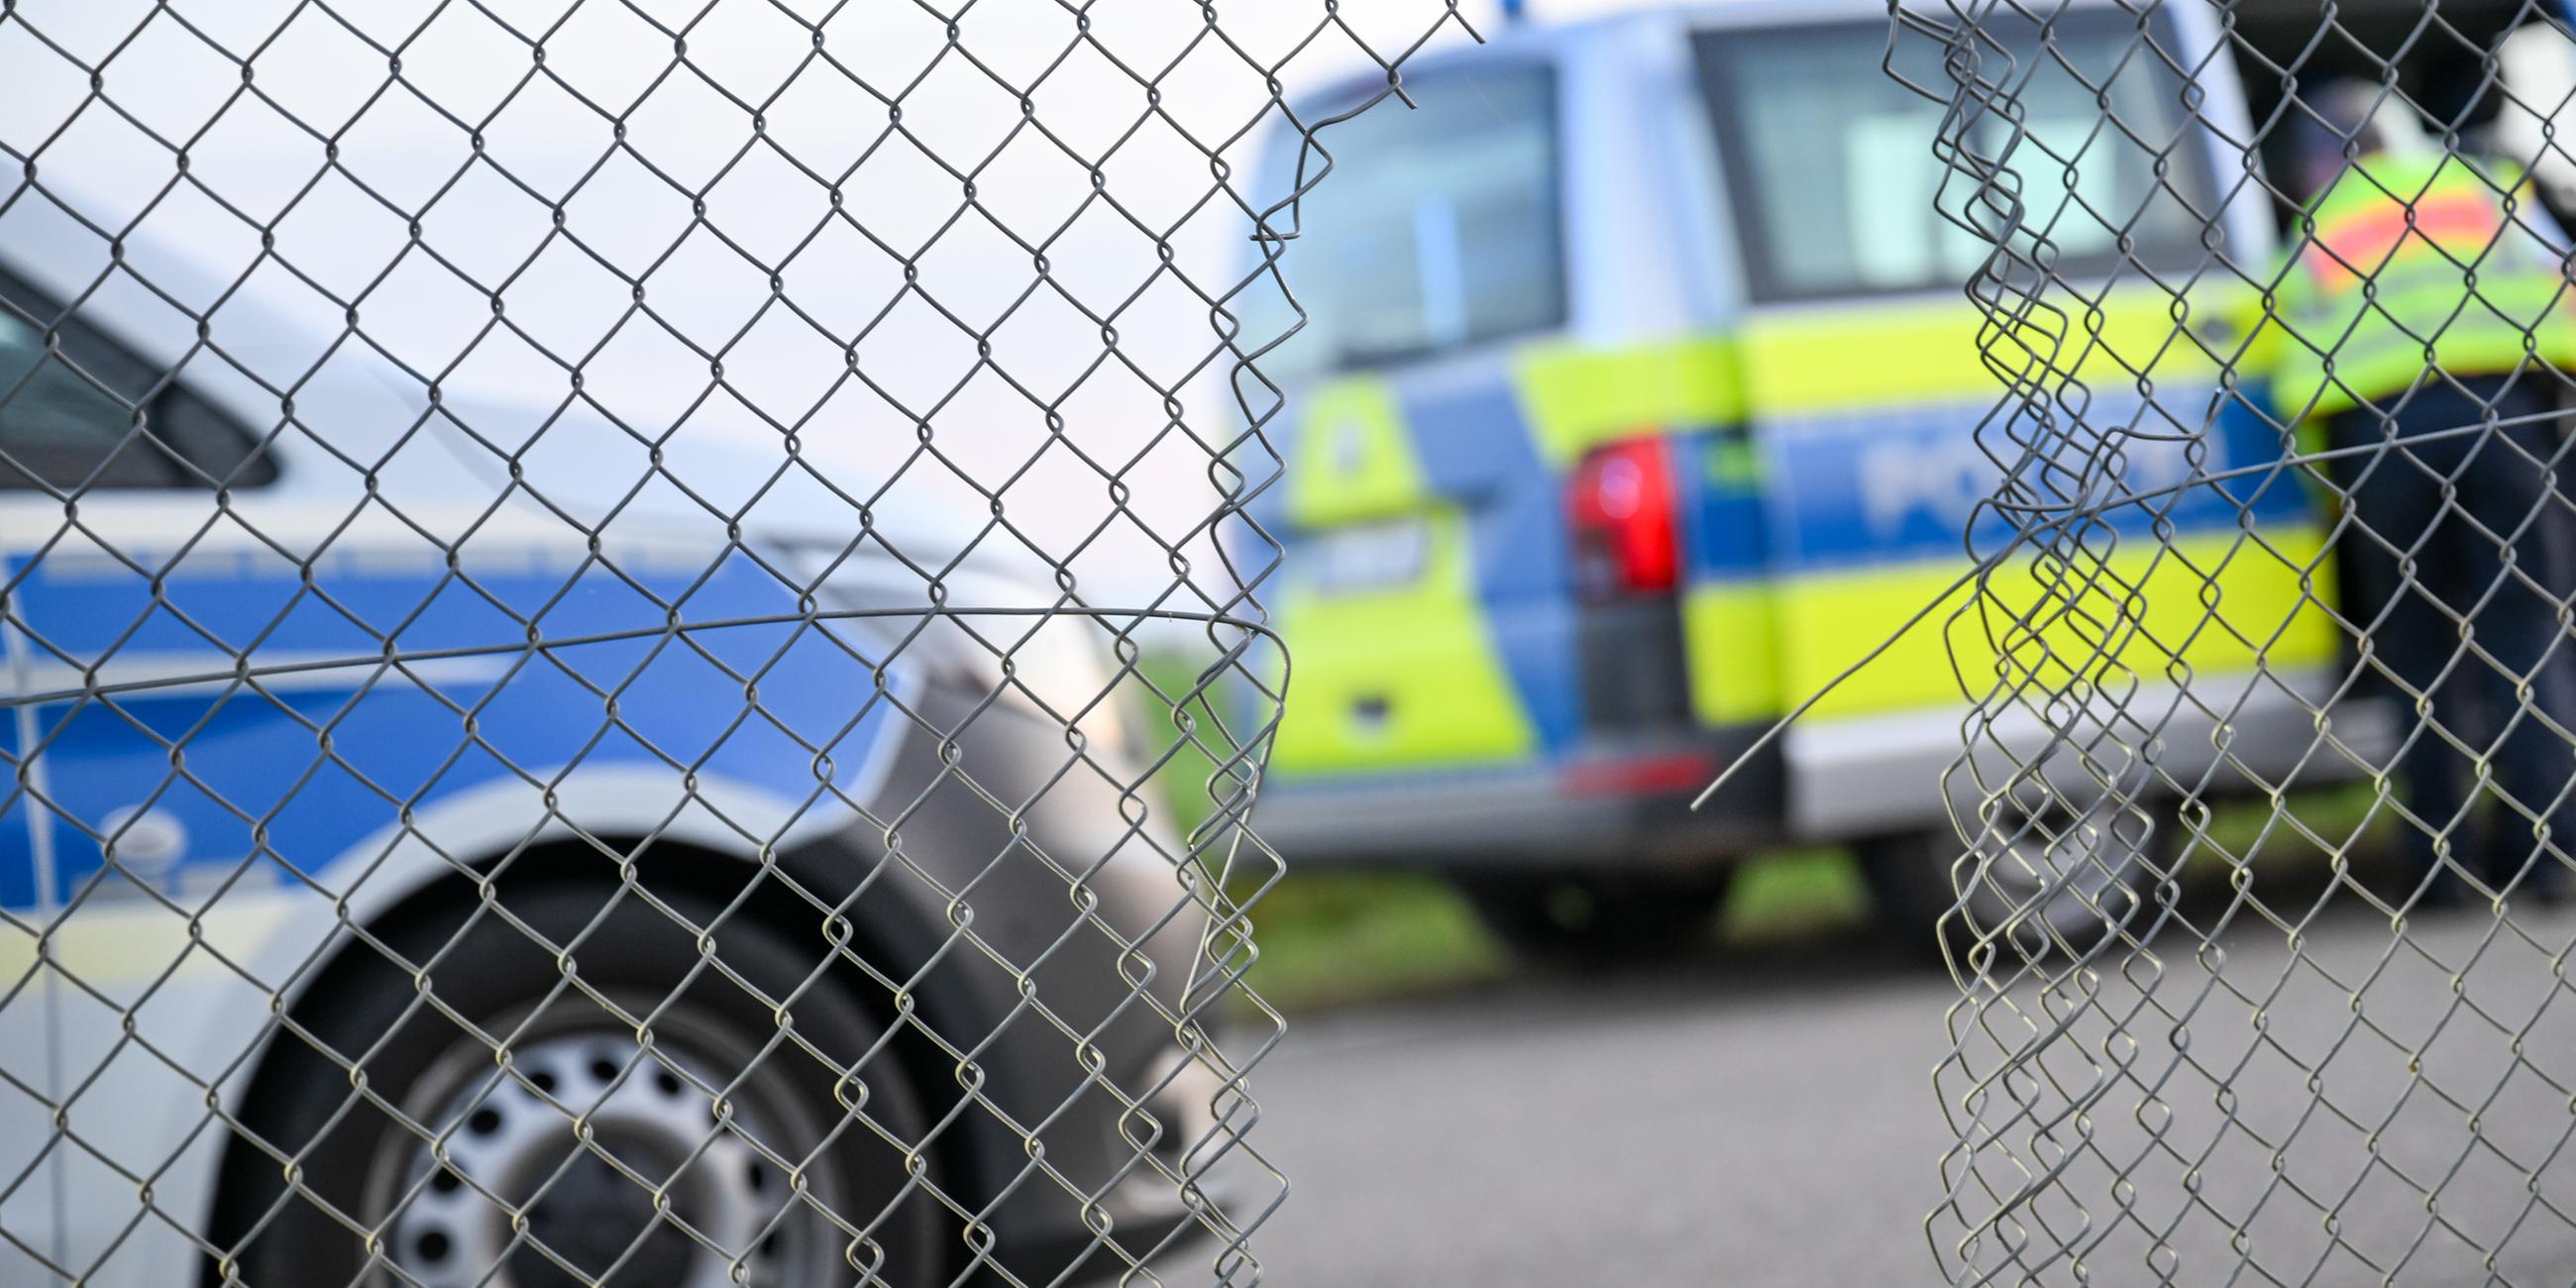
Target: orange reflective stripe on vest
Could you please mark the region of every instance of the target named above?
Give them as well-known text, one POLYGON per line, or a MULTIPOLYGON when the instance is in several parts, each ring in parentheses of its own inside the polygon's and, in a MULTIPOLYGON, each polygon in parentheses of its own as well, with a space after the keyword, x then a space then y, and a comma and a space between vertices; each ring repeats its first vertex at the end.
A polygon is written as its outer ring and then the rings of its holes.
POLYGON ((2286 420, 2329 414, 2402 394, 2438 372, 2456 376, 2506 374, 2537 363, 2562 368, 2576 366, 2576 317, 2570 314, 2562 250, 2533 225, 2539 207, 2519 201, 2509 209, 2505 192, 2522 183, 2516 172, 2492 177, 2457 155, 2402 156, 2377 153, 2357 161, 2310 206, 2311 231, 2273 287, 2274 312, 2254 349, 2266 358, 2276 413, 2286 420))
POLYGON ((2315 236, 2300 258, 2321 289, 2329 292, 2354 287, 2402 250, 2441 253, 2461 261, 2474 261, 2496 242, 2507 221, 2501 205, 2486 189, 2446 185, 2407 204, 2393 198, 2379 204, 2354 208, 2331 222, 2321 218, 2315 236))

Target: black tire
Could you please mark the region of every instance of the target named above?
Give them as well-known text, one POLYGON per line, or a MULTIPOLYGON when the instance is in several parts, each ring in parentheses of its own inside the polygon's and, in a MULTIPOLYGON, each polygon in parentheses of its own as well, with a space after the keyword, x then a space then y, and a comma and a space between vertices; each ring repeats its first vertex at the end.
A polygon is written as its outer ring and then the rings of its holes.
MULTIPOLYGON (((556 945, 571 944, 571 968, 492 909, 467 924, 465 907, 409 918, 382 936, 404 960, 436 963, 419 975, 357 945, 295 1010, 309 1040, 283 1029, 245 1105, 244 1128, 297 1163, 297 1185, 267 1150, 236 1141, 220 1181, 216 1230, 241 1247, 241 1281, 259 1288, 401 1282, 380 1264, 370 1271, 363 1228, 380 1228, 383 1254, 424 1284, 489 1282, 494 1288, 548 1288, 593 1280, 626 1288, 723 1283, 733 1261, 762 1288, 861 1281, 854 1263, 897 1285, 941 1281, 940 1222, 928 1197, 905 1193, 905 1153, 879 1132, 917 1145, 928 1124, 877 1023, 828 977, 813 982, 824 948, 803 949, 740 916, 714 930, 714 961, 784 1007, 773 1007, 702 959, 694 933, 629 891, 557 882, 505 892, 499 907, 556 945), (507 1207, 526 1205, 529 1234, 582 1273, 573 1275, 522 1240, 511 1247, 507 1207), (729 1247, 721 1256, 651 1209, 656 1186, 673 1213, 729 1247), (652 1049, 593 993, 651 1024, 652 1049), (423 1001, 424 993, 491 1036, 481 1038, 423 1001), (444 1164, 404 1116, 443 1140, 444 1164), (574 1113, 589 1119, 591 1145, 573 1139, 574 1113), (350 1065, 362 1063, 367 1097, 353 1095, 350 1065), (513 1058, 504 1070, 492 1047, 505 1041, 513 1058), (872 1229, 861 1243, 835 1221, 872 1229)), ((713 925, 718 909, 694 898, 658 895, 696 926, 713 925)))
POLYGON ((1981 941, 2005 955, 1991 965, 2004 970, 2017 961, 2090 954, 2117 933, 2142 934, 2155 916, 2150 901, 2157 876, 2151 861, 2164 847, 2168 827, 2159 826, 2159 838, 2143 842, 2124 835, 2097 857, 2032 843, 1999 848, 1991 863, 1973 855, 1947 827, 1866 839, 1853 846, 1883 925, 1910 949, 1964 966, 1981 941))
POLYGON ((1482 872, 1457 875, 1454 880, 1483 923, 1506 947, 1525 959, 1544 964, 1589 967, 1645 962, 1676 957, 1709 937, 1715 915, 1732 884, 1732 865, 1684 872, 1482 872))

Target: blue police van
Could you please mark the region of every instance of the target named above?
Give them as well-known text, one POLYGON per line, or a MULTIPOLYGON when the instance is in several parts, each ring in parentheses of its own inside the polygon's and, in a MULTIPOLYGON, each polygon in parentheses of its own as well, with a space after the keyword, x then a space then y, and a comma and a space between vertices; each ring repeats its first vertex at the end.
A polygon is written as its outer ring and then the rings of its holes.
MULTIPOLYGON (((2288 434, 2219 390, 2219 359, 2178 329, 2173 286, 2271 260, 2271 213, 2245 178, 2250 122, 2214 17, 2204 6, 2068 5, 2017 45, 2003 16, 1988 27, 2025 75, 2017 117, 1979 123, 1981 147, 2018 143, 2027 227, 2046 230, 2058 276, 2029 335, 2000 335, 1961 290, 1989 253, 1933 147, 1947 109, 1889 73, 1946 95, 1943 51, 1918 33, 1897 36, 1878 0, 1743 0, 1502 32, 1488 45, 1406 64, 1404 95, 1306 140, 1286 127, 1274 137, 1265 191, 1280 197, 1308 185, 1278 265, 1308 324, 1264 363, 1288 398, 1269 434, 1285 473, 1261 501, 1282 569, 1275 604, 1290 688, 1257 818, 1292 862, 1428 865, 1453 876, 1503 938, 1542 954, 1657 952, 1703 932, 1739 857, 1790 844, 1856 847, 1886 910, 1923 927, 1956 906, 1986 931, 2010 922, 2076 943, 2121 920, 2176 828, 2084 817, 2114 782, 2149 795, 2215 797, 2362 772, 2386 717, 2342 693, 2325 508, 2284 461, 2288 434), (2013 642, 2009 618, 2060 593, 2036 550, 2007 554, 1969 599, 1953 587, 2010 536, 1990 508, 2016 429, 1997 409, 2007 379, 2046 378, 2050 366, 2078 377, 2044 400, 2054 416, 2131 431, 2107 481, 2143 500, 2106 516, 2123 539, 2058 636, 2013 642), (1763 756, 1747 756, 1771 725, 1893 638, 1763 756), (1723 770, 1737 776, 1706 811, 1687 806, 1723 770), (2076 639, 2087 619, 2117 638, 2076 639)), ((1387 86, 1376 74, 1305 100, 1303 120, 1329 121, 1387 86)))

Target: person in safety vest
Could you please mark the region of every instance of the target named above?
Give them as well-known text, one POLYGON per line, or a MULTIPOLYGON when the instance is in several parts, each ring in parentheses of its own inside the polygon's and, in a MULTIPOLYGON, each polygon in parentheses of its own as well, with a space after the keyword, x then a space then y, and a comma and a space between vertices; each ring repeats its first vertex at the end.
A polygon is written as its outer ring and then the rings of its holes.
POLYGON ((2572 587, 2561 549, 2570 500, 2553 485, 2563 437, 2559 410, 2576 364, 2576 294, 2569 289, 2564 239, 2514 168, 2452 153, 2427 138, 2392 89, 2351 82, 2316 95, 2302 158, 2306 205, 2243 363, 2269 382, 2269 403, 2281 425, 2318 421, 2351 523, 2342 531, 2343 612, 2401 707, 2401 829, 2429 901, 2454 903, 2466 894, 2461 877, 2554 899, 2566 886, 2576 839, 2568 798, 2576 767, 2576 641, 2559 642, 2559 618, 2572 587), (2469 841, 2481 770, 2497 798, 2483 845, 2469 841))

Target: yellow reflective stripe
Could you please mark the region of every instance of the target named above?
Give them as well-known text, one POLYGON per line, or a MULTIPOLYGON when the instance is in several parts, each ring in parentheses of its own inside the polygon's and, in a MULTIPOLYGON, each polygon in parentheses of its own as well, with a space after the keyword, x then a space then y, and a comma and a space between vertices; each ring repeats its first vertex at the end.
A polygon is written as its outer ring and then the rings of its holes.
POLYGON ((1291 582, 1282 593, 1277 622, 1290 650, 1289 695, 1272 753, 1272 769, 1283 774, 1345 772, 1377 768, 1459 766, 1521 759, 1534 753, 1538 742, 1474 592, 1463 515, 1444 506, 1425 516, 1430 546, 1424 574, 1412 585, 1365 593, 1320 595, 1291 582))
POLYGON ((1285 475, 1287 515, 1293 524, 1310 527, 1390 515, 1416 509, 1429 493, 1390 380, 1378 377, 1362 377, 1331 383, 1302 398, 1285 475))
POLYGON ((2275 362, 2271 406, 2277 416, 2319 417, 2353 408, 2361 402, 2391 400, 2443 372, 2456 377, 2509 374, 2528 365, 2562 369, 2576 367, 2576 320, 2569 316, 2571 297, 2556 277, 2511 279, 2481 286, 2479 296, 2465 302, 2456 277, 2447 284, 2385 294, 2365 309, 2359 302, 2335 315, 2312 309, 2307 321, 2279 324, 2284 339, 2275 362), (2433 337, 2433 355, 2426 356, 2425 336, 2433 337))
POLYGON ((1718 337, 1701 337, 1616 348, 1591 349, 1560 345, 1536 346, 1517 355, 1514 364, 1515 385, 1541 459, 1554 468, 1568 467, 1594 446, 1642 435, 1736 423, 1745 412, 1744 383, 1736 346, 1718 337))
POLYGON ((2099 309, 2061 292, 2048 298, 2057 312, 2037 311, 2012 331, 1990 326, 1975 307, 1956 297, 1759 311, 1744 324, 1743 355, 1747 400, 1755 414, 1792 414, 1896 404, 2001 397, 2004 378, 1985 363, 2001 362, 2004 376, 2055 385, 2066 368, 2098 387, 2132 387, 2142 371, 2158 382, 2211 376, 2216 364, 2176 324, 2173 297, 2159 288, 2142 287, 2113 292, 2099 309))
MULTIPOLYGON (((2015 642, 2015 671, 2057 686, 2073 678, 2064 663, 2085 662, 2102 681, 2112 662, 2098 661, 2095 637, 2106 628, 2121 631, 2115 662, 2149 681, 2172 681, 2177 660, 2200 676, 2249 671, 2259 656, 2283 670, 2328 661, 2337 654, 2337 633, 2320 604, 2334 598, 2330 568, 2319 563, 2324 530, 2306 525, 2265 532, 2270 551, 2231 532, 2178 538, 2161 552, 2154 542, 2129 541, 2110 559, 2105 588, 2083 593, 2070 605, 2035 577, 2030 561, 1995 571, 1980 604, 1971 588, 1957 593, 1814 710, 1819 719, 1961 703, 1961 683, 1981 697, 1999 675, 1997 641, 2015 642), (2010 641, 2015 618, 2041 610, 2057 620, 2042 640, 2010 641), (2112 580, 2136 589, 2122 594, 2112 580)), ((1960 564, 1947 561, 1795 579, 1780 591, 1782 693, 1795 701, 1813 694, 1879 643, 1962 572, 1960 564)))
POLYGON ((1698 583, 1685 589, 1682 604, 1682 625, 1694 712, 1704 725, 1726 726, 1771 719, 1783 712, 1779 649, 1779 603, 1776 589, 1769 581, 1727 581, 1698 583))

